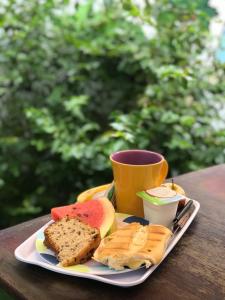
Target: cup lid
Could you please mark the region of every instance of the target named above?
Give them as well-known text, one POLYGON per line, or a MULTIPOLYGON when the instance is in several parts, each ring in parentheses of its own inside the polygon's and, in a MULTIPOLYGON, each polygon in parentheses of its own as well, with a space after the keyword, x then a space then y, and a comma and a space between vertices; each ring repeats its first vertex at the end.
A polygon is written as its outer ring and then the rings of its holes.
POLYGON ((180 202, 179 201, 184 199, 184 196, 179 194, 176 194, 176 195, 172 197, 162 198, 150 195, 150 194, 145 191, 140 191, 142 192, 138 192, 137 195, 138 196, 144 200, 150 202, 151 204, 159 206, 166 205, 176 202, 180 202))

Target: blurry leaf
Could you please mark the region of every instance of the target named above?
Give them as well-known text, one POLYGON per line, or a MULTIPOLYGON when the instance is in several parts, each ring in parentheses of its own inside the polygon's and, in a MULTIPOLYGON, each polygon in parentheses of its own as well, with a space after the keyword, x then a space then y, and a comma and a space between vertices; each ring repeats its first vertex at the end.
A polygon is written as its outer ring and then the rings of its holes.
POLYGON ((0 179, 0 189, 5 185, 5 181, 1 178, 0 179))
POLYGON ((180 123, 184 126, 192 127, 191 126, 195 123, 195 118, 192 116, 182 116, 180 119, 180 123))
POLYGON ((82 27, 80 26, 84 26, 88 18, 88 16, 90 12, 93 5, 93 0, 88 0, 83 4, 78 5, 78 9, 76 11, 76 23, 79 29, 80 28, 82 27))
POLYGON ((23 215, 28 214, 32 214, 34 215, 40 212, 41 211, 41 207, 37 207, 32 205, 29 198, 28 198, 24 200, 23 201, 22 206, 15 208, 14 209, 10 211, 10 215, 13 216, 15 216, 23 214, 23 215))
POLYGON ((81 120, 84 120, 84 116, 82 110, 82 106, 86 105, 87 103, 87 96, 75 96, 77 97, 72 97, 71 99, 64 102, 64 104, 66 111, 70 112, 71 114, 81 120))
POLYGON ((175 123, 179 121, 180 116, 178 115, 172 111, 167 111, 169 112, 164 112, 162 116, 161 117, 161 122, 169 124, 175 123))
POLYGON ((191 80, 193 78, 188 74, 187 70, 184 70, 178 67, 171 65, 167 66, 160 67, 157 71, 157 75, 158 73, 159 78, 165 79, 166 78, 183 78, 187 80, 191 80))

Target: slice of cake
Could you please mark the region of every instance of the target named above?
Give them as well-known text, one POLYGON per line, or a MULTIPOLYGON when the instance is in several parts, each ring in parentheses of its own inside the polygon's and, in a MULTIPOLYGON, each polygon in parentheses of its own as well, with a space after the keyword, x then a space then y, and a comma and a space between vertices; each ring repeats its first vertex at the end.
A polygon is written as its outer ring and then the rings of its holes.
POLYGON ((88 225, 83 222, 77 218, 71 218, 65 217, 51 224, 45 229, 44 233, 45 237, 44 244, 53 251, 63 267, 79 264, 85 262, 91 258, 95 249, 99 246, 101 240, 99 230, 88 225))

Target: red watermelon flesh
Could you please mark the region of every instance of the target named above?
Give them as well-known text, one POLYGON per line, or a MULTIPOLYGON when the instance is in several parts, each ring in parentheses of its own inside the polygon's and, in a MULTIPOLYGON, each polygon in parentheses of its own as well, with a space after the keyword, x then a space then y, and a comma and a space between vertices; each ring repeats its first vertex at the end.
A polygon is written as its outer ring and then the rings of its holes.
POLYGON ((82 203, 77 203, 65 206, 57 207, 51 209, 51 216, 54 221, 58 220, 66 216, 71 217, 77 217, 86 223, 93 227, 100 229, 101 225, 102 225, 104 216, 104 212, 103 207, 100 201, 96 200, 92 200, 82 203))

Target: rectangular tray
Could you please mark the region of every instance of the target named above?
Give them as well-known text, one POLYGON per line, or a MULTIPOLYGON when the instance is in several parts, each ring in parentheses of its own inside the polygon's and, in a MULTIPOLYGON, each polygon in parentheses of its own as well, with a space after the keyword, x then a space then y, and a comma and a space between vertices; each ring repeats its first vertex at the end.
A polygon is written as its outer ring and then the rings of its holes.
POLYGON ((164 256, 162 260, 158 265, 154 265, 147 269, 143 267, 137 270, 125 273, 109 275, 105 276, 79 272, 72 272, 65 269, 59 268, 44 261, 36 250, 35 245, 36 237, 39 232, 42 231, 46 224, 36 232, 32 235, 19 246, 15 249, 15 257, 20 261, 31 264, 40 266, 49 270, 67 275, 79 277, 87 278, 99 281, 109 284, 124 287, 129 287, 137 285, 141 283, 147 279, 153 272, 163 261, 166 256, 167 256, 183 235, 197 214, 200 207, 200 205, 198 201, 192 199, 194 205, 194 209, 191 215, 186 223, 183 228, 174 235, 172 239, 169 243, 164 256))

